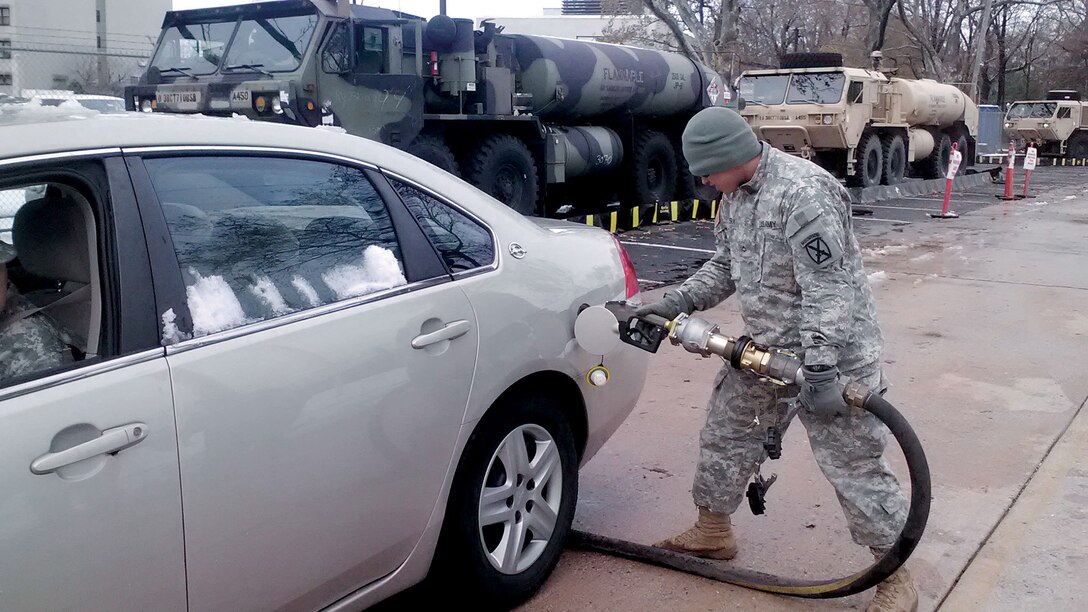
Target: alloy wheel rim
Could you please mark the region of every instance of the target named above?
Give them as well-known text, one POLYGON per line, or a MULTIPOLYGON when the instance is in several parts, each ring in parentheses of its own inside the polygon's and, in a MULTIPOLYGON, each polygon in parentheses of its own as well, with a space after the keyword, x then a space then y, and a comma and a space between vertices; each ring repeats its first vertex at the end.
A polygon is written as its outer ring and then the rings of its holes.
POLYGON ((531 567, 542 555, 556 528, 563 492, 562 461, 556 441, 547 430, 535 424, 525 424, 511 431, 499 445, 489 462, 478 504, 478 519, 480 543, 491 566, 503 574, 517 574, 531 567))

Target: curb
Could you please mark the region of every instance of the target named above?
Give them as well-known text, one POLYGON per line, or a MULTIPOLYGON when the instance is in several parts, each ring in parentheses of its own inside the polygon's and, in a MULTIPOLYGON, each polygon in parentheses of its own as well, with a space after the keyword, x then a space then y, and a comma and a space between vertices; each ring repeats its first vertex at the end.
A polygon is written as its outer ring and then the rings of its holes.
MULTIPOLYGON (((946 179, 911 180, 894 185, 887 186, 883 185, 865 188, 848 188, 852 201, 856 204, 871 203, 898 197, 925 195, 943 192, 946 186, 946 179)), ((992 169, 984 170, 976 173, 959 175, 953 179, 953 190, 979 186, 993 183, 998 181, 1002 171, 1001 166, 992 169)))
MULTIPOLYGON (((1088 158, 1069 158, 1047 157, 1039 156, 1037 163, 1037 167, 1064 167, 1068 166, 1073 167, 1084 167, 1088 166, 1088 158)), ((979 155, 977 159, 977 163, 982 164, 1003 164, 1007 163, 1008 153, 996 153, 994 154, 979 155)), ((1023 154, 1017 154, 1017 158, 1022 158, 1023 154)))
MULTIPOLYGON (((564 217, 566 221, 598 227, 616 233, 641 227, 677 223, 700 219, 714 219, 719 204, 717 200, 692 200, 688 199, 662 203, 658 205, 649 204, 636 207, 622 208, 602 213, 564 217)), ((897 185, 862 188, 846 188, 854 204, 872 203, 898 197, 941 193, 945 188, 945 179, 910 179, 897 185)), ((999 182, 1002 171, 1001 166, 979 172, 957 176, 953 182, 953 189, 961 189, 999 182)))

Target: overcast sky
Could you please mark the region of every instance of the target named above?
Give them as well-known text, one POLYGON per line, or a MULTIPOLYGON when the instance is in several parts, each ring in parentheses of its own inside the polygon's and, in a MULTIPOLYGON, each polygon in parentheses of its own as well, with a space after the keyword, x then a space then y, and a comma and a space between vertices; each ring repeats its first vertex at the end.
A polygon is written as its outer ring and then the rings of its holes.
MULTIPOLYGON (((447 12, 450 16, 471 18, 496 17, 542 16, 544 7, 557 8, 561 5, 561 0, 447 0, 447 12)), ((439 12, 439 0, 366 0, 362 3, 369 6, 376 6, 398 10, 428 18, 439 12)), ((245 3, 248 0, 174 0, 173 7, 178 10, 245 3)))

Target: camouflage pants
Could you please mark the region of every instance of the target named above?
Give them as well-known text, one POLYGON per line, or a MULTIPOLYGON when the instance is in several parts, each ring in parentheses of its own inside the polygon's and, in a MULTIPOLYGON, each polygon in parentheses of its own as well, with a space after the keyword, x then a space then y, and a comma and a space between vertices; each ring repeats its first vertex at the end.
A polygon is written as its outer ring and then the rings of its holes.
MULTIPOLYGON (((783 435, 795 411, 796 386, 784 387, 761 381, 750 373, 737 371, 726 364, 719 375, 709 403, 707 421, 700 435, 700 455, 693 487, 695 503, 718 513, 732 514, 744 500, 747 484, 766 456, 763 446, 767 428, 774 423, 783 435)), ((893 544, 905 521, 908 503, 905 495, 883 454, 888 434, 887 428, 869 413, 853 408, 847 416, 829 420, 819 419, 802 407, 798 412, 818 465, 836 491, 854 541, 863 546, 886 548, 893 544)), ((886 389, 879 366, 846 373, 845 377, 858 381, 870 388, 886 389)))

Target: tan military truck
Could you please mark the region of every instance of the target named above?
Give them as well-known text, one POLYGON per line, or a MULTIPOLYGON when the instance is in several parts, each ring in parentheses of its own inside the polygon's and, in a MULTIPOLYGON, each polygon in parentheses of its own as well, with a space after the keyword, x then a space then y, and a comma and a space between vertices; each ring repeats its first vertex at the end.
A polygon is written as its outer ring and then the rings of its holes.
POLYGON ((1068 90, 1053 90, 1047 93, 1046 100, 1018 101, 1012 104, 1007 112, 1004 126, 1007 133, 1017 141, 1017 148, 1022 150, 1033 141, 1040 155, 1075 158, 1088 158, 1088 102, 1082 101, 1079 92, 1068 90))
POLYGON ((899 183, 907 175, 929 178, 943 177, 947 169, 952 143, 957 143, 966 166, 974 160, 979 110, 974 102, 958 88, 927 79, 915 80, 888 76, 880 67, 879 55, 874 55, 874 69, 843 67, 841 55, 833 53, 807 53, 785 55, 779 69, 744 71, 736 82, 739 95, 748 103, 742 113, 759 137, 779 149, 814 161, 856 187, 899 183))

